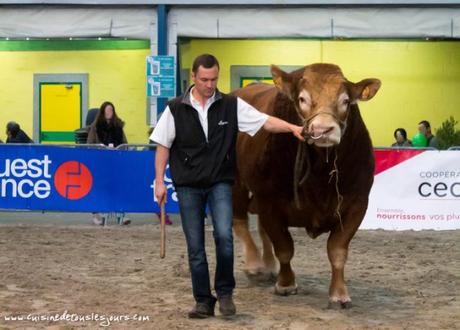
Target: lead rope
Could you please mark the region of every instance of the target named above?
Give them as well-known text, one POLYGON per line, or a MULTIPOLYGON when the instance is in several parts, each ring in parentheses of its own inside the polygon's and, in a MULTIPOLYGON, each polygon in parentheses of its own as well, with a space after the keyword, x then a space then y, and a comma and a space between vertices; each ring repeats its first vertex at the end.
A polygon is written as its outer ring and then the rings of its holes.
POLYGON ((334 167, 332 171, 328 174, 330 175, 329 182, 330 184, 334 174, 335 176, 335 185, 337 196, 337 204, 336 208, 335 213, 339 220, 342 232, 344 231, 341 214, 340 211, 342 204, 343 200, 343 196, 340 194, 338 185, 339 179, 339 172, 337 166, 337 159, 338 157, 337 152, 337 148, 335 151, 334 167))
POLYGON ((310 158, 308 152, 308 147, 304 142, 299 141, 297 151, 295 163, 293 182, 294 194, 294 199, 297 209, 300 209, 300 202, 298 192, 298 188, 303 185, 308 178, 310 171, 310 158), (304 174, 302 176, 301 174, 304 167, 304 162, 306 166, 304 174))
POLYGON ((298 188, 300 184, 300 178, 301 174, 300 173, 302 169, 305 156, 303 144, 301 141, 299 141, 297 150, 295 163, 293 180, 294 198, 295 204, 298 210, 299 208, 300 210, 300 204, 298 192, 298 188))

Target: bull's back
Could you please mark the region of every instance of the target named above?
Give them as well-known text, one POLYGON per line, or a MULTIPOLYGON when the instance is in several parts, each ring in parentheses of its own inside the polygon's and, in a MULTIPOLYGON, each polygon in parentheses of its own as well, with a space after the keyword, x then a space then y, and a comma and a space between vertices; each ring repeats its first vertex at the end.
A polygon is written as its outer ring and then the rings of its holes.
POLYGON ((243 88, 236 90, 231 94, 233 94, 239 97, 260 111, 268 114, 272 115, 274 110, 273 108, 273 104, 277 94, 278 94, 278 89, 273 85, 262 83, 253 83, 243 88))
MULTIPOLYGON (((251 190, 261 182, 261 174, 258 170, 258 165, 263 157, 268 141, 269 133, 265 130, 262 127, 253 138, 244 133, 239 133, 237 143, 237 180, 251 190)), ((273 116, 274 110, 274 102, 279 90, 273 85, 261 83, 255 83, 231 93, 239 97, 260 111, 273 116)))

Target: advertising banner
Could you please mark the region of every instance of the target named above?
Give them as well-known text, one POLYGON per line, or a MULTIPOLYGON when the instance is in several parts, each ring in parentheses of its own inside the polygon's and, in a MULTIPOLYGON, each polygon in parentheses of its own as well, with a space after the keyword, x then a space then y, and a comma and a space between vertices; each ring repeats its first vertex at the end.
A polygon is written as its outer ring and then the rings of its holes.
MULTIPOLYGON (((155 152, 151 150, 141 150, 94 149, 39 145, 16 145, 0 144, 0 209, 63 211, 94 212, 158 212, 159 208, 154 199, 154 162, 155 152)), ((368 210, 360 229, 412 230, 445 230, 460 229, 460 151, 407 150, 375 150, 376 165, 374 183, 370 193, 368 210)), ((168 169, 164 178, 168 191, 167 213, 178 213, 177 197, 168 169)))
MULTIPOLYGON (((24 146, 1 144, 0 149, 0 209, 64 211, 95 212, 158 212, 159 208, 153 197, 154 177, 154 151, 124 151, 113 149, 93 149, 38 145, 30 145, 24 146)), ((166 207, 168 212, 178 212, 177 199, 168 170, 164 179, 168 189, 168 202, 166 207)))
POLYGON ((414 230, 422 230, 426 229, 441 230, 460 229, 460 151, 408 150, 391 149, 392 150, 375 150, 376 167, 373 187, 370 194, 368 210, 360 229, 414 230))

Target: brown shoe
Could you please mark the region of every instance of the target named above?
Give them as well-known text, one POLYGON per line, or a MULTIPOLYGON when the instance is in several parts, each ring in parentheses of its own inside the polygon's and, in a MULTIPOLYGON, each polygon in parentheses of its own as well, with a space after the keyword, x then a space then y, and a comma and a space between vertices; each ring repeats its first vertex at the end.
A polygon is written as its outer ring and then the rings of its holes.
POLYGON ((188 317, 191 318, 198 319, 202 319, 212 317, 214 316, 214 306, 209 306, 208 304, 202 303, 196 303, 196 304, 192 310, 188 313, 188 317))
POLYGON ((236 314, 236 308, 232 298, 232 296, 224 296, 222 297, 218 297, 219 305, 219 309, 220 313, 224 316, 231 316, 236 314))

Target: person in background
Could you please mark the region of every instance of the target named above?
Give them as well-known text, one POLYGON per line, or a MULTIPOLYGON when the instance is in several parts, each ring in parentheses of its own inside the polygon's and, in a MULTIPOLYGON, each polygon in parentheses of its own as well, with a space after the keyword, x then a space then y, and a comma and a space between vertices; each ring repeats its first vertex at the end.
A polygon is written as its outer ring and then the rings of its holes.
POLYGON ((436 137, 432 134, 431 127, 429 122, 425 120, 422 120, 418 125, 418 129, 421 134, 424 134, 427 140, 427 147, 439 148, 438 147, 438 143, 436 137))
POLYGON ((411 147, 412 145, 411 141, 407 139, 407 133, 405 129, 403 128, 397 128, 394 132, 394 137, 396 141, 396 142, 392 144, 392 147, 411 147))
MULTIPOLYGON (((113 103, 106 101, 100 107, 95 119, 89 129, 87 141, 88 144, 102 144, 114 148, 121 144, 128 143, 123 128, 125 123, 117 116, 114 104, 113 103)), ((99 213, 93 213, 93 223, 97 225, 103 225, 103 219, 99 213)), ((121 218, 120 224, 127 225, 131 222, 129 218, 124 218, 124 214, 117 214, 117 217, 121 218)))
MULTIPOLYGON (((151 134, 153 133, 154 127, 150 127, 147 132, 149 139, 148 144, 151 145, 155 144, 155 142, 154 141, 150 139, 151 134)), ((172 221, 171 221, 169 216, 166 212, 165 223, 167 225, 172 225, 172 221)), ((150 147, 146 147, 145 150, 155 151, 156 148, 153 146, 148 146, 150 147)), ((157 215, 159 220, 161 219, 161 213, 159 212, 155 214, 157 215)))
POLYGON ((103 144, 109 147, 117 147, 118 145, 128 143, 123 129, 124 123, 117 115, 113 103, 106 101, 101 106, 95 120, 93 122, 90 127, 87 140, 87 144, 103 144))
POLYGON ((6 131, 7 137, 6 143, 33 143, 33 140, 21 129, 19 124, 13 121, 9 121, 6 127, 6 131))

